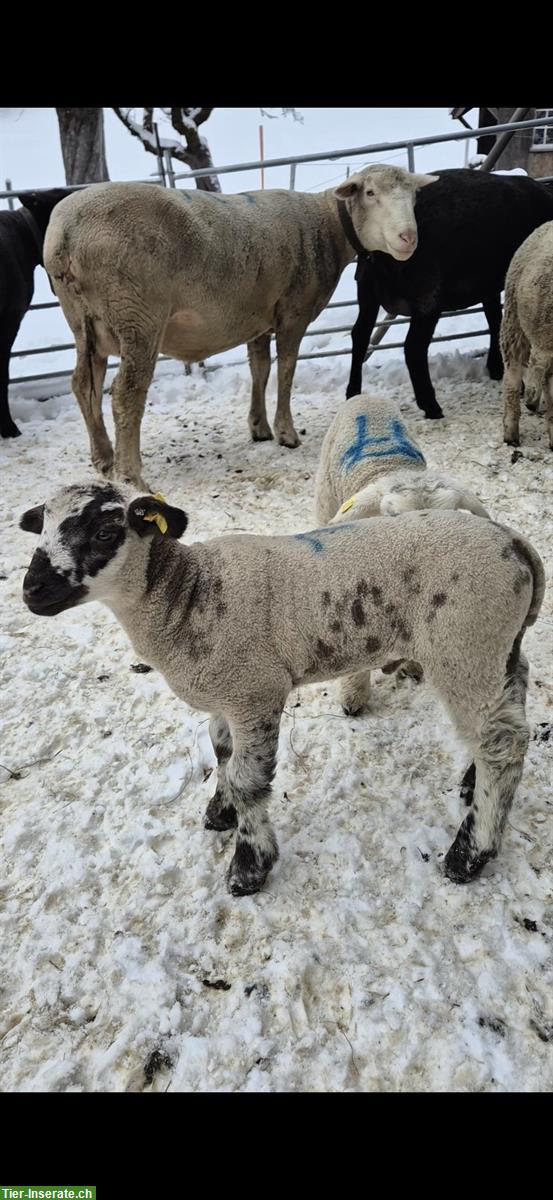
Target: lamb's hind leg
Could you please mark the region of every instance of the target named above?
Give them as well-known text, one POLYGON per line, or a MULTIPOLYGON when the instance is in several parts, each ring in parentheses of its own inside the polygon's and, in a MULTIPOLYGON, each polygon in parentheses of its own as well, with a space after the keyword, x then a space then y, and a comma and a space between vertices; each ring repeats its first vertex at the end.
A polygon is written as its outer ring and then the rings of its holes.
POLYGON ((233 804, 229 803, 225 792, 226 766, 231 756, 233 747, 231 734, 228 723, 223 716, 214 716, 211 720, 209 726, 210 737, 217 757, 217 789, 207 807, 204 818, 204 828, 221 831, 235 828, 237 824, 236 810, 233 804))
POLYGON ((226 768, 225 799, 235 808, 238 822, 235 851, 228 874, 228 889, 234 895, 250 894, 259 890, 278 857, 278 847, 276 837, 267 813, 267 806, 276 765, 276 759, 282 705, 259 711, 249 720, 231 721, 233 751, 226 768))
POLYGON ((473 803, 445 859, 445 872, 455 882, 467 882, 477 876, 485 864, 498 853, 509 810, 522 774, 529 733, 525 717, 525 704, 528 674, 528 664, 519 647, 520 638, 517 638, 507 666, 506 679, 502 694, 484 719, 475 753, 475 786, 473 803))

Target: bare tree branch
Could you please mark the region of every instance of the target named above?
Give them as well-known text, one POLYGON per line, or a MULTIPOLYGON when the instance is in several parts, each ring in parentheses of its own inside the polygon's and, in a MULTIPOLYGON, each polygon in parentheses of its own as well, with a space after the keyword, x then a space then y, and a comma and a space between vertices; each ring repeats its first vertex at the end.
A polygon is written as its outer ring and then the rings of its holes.
POLYGON ((198 126, 204 123, 209 117, 213 111, 213 108, 200 108, 196 110, 195 122, 198 126))
POLYGON ((262 115, 270 119, 278 119, 279 116, 285 116, 292 115, 293 119, 303 124, 304 120, 303 116, 294 108, 289 107, 285 108, 281 108, 280 113, 272 113, 260 107, 260 111, 262 115))
MULTIPOLYGON (((169 151, 172 157, 186 164, 191 170, 212 167, 213 163, 207 141, 198 133, 198 124, 208 119, 212 109, 172 107, 172 109, 160 109, 170 119, 173 129, 185 139, 186 146, 179 141, 163 137, 158 138, 161 148, 169 151)), ((147 151, 157 156, 157 145, 153 130, 154 109, 143 109, 144 115, 142 124, 132 118, 133 109, 113 108, 115 113, 132 135, 138 137, 147 151)), ((220 192, 221 188, 216 173, 196 179, 197 189, 220 192)))

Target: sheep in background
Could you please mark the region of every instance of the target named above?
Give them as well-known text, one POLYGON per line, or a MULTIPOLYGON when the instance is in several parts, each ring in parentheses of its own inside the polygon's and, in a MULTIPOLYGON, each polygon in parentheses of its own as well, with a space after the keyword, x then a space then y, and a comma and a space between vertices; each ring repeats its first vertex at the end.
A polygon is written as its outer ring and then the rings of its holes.
POLYGON ((370 670, 408 654, 420 662, 475 757, 475 799, 445 859, 446 874, 457 883, 469 881, 497 854, 508 812, 521 776, 529 735, 525 717, 527 664, 520 648, 524 629, 535 621, 544 595, 544 570, 538 555, 523 537, 488 520, 457 512, 410 512, 398 517, 357 520, 291 536, 233 535, 188 545, 178 543, 187 525, 187 515, 158 498, 105 484, 68 487, 22 517, 21 528, 42 534, 23 582, 23 598, 31 611, 44 617, 96 598, 106 604, 121 623, 140 657, 160 671, 175 694, 192 706, 212 714, 210 733, 219 764, 216 792, 206 811, 207 828, 237 828, 236 845, 227 880, 233 896, 259 891, 278 856, 278 844, 266 809, 275 769, 281 715, 288 695, 294 687, 341 676, 363 665, 370 670))
POLYGON ((32 301, 34 290, 34 273, 37 266, 42 263, 42 252, 45 233, 52 211, 57 204, 71 192, 67 189, 52 189, 41 191, 20 193, 18 197, 23 205, 14 211, 0 212, 0 438, 16 438, 21 432, 11 417, 8 396, 10 355, 22 321, 32 301))
POLYGON ((359 316, 352 330, 352 362, 346 397, 362 392, 362 367, 380 305, 392 316, 402 314, 411 318, 403 350, 417 404, 430 419, 443 417, 429 373, 428 348, 441 313, 482 303, 491 335, 487 364, 491 379, 501 379, 503 371, 499 342, 501 315, 501 293, 512 256, 534 229, 553 219, 553 189, 550 184, 521 176, 454 168, 436 171, 438 182, 418 194, 415 209, 419 239, 417 250, 407 262, 399 262, 378 250, 370 255, 360 254, 356 274, 359 308, 359 316))
MULTIPOLYGON (((393 516, 406 511, 424 509, 465 509, 484 518, 489 515, 478 499, 459 482, 441 473, 428 469, 423 453, 400 415, 398 406, 388 399, 363 394, 351 398, 339 410, 323 441, 315 488, 315 517, 320 524, 384 515, 393 516)), ((363 670, 341 680, 341 702, 347 715, 358 715, 370 700, 370 671, 363 670)), ((402 667, 402 671, 419 679, 423 676, 418 664, 399 661, 394 665, 402 667)))
POLYGON ((513 258, 506 277, 504 310, 500 335, 500 340, 505 369, 503 385, 504 411, 504 442, 517 447, 520 443, 519 423, 522 376, 524 367, 528 366, 526 386, 526 406, 531 411, 537 411, 542 390, 545 395, 545 407, 549 444, 553 450, 553 221, 549 221, 534 231, 519 248, 513 258))
POLYGON ((271 365, 271 331, 276 335, 278 394, 274 433, 279 443, 292 449, 300 444, 292 419, 290 397, 299 347, 307 326, 324 310, 344 269, 360 250, 379 249, 400 262, 409 259, 418 245, 414 208, 416 192, 435 182, 435 177, 410 173, 402 168, 375 164, 350 177, 344 184, 316 194, 273 189, 235 195, 170 189, 138 183, 99 183, 64 201, 53 216, 45 242, 44 261, 76 341, 77 361, 72 384, 89 433, 93 466, 105 475, 125 479, 146 490, 141 478, 140 429, 146 398, 159 352, 192 363, 246 342, 253 380, 249 424, 252 439, 259 441, 273 437, 266 416, 265 393, 271 365), (111 389, 116 434, 115 457, 102 417, 103 382, 109 353, 120 354, 121 363, 111 389))

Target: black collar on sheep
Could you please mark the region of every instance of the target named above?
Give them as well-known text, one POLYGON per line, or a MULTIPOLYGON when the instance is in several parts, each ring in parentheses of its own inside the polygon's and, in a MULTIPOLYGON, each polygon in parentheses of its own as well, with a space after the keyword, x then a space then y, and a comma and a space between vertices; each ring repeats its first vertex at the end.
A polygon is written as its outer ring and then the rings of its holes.
POLYGON ((347 240, 355 251, 359 259, 366 259, 370 257, 370 253, 362 244, 357 236, 345 200, 337 200, 339 218, 347 240))

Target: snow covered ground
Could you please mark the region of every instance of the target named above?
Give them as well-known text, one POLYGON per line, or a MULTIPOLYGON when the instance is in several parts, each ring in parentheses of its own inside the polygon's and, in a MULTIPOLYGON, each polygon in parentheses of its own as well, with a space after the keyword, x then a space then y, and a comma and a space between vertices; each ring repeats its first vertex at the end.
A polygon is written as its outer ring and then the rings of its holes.
MULTIPOLYGON (((553 637, 553 458, 547 449, 543 419, 522 413, 522 455, 514 465, 502 440, 500 390, 464 341, 460 351, 434 355, 431 365, 447 420, 426 423, 415 408, 402 360, 382 353, 379 368, 365 368, 365 386, 400 400, 432 466, 448 468, 466 480, 496 516, 529 536, 545 561, 549 585, 540 618, 524 639, 531 666, 528 710, 532 739, 501 856, 468 888, 445 880, 441 862, 463 816, 457 785, 467 762, 446 717, 427 686, 376 673, 372 714, 355 720, 341 714, 334 685, 314 685, 290 696, 283 719, 272 810, 282 855, 262 894, 233 900, 224 888, 233 835, 204 832, 201 817, 215 784, 206 715, 188 710, 156 675, 132 672, 135 657, 115 619, 99 605, 82 606, 48 621, 30 615, 21 601, 21 581, 36 540, 17 529, 20 513, 64 483, 91 476, 84 426, 74 400, 65 393, 43 403, 31 398, 57 389, 14 386, 11 408, 24 436, 2 446, 2 616, 3 733, 1 758, 0 1080, 5 1091, 548 1091, 553 1087, 553 889, 552 885, 553 637)), ((191 540, 234 531, 295 532, 312 527, 313 478, 323 436, 345 393, 347 357, 299 364, 293 409, 302 444, 296 451, 248 441, 248 368, 233 366, 187 378, 177 364, 158 368, 143 425, 144 472, 151 485, 189 512, 191 540)), ((274 409, 274 372, 268 402, 274 409)))

